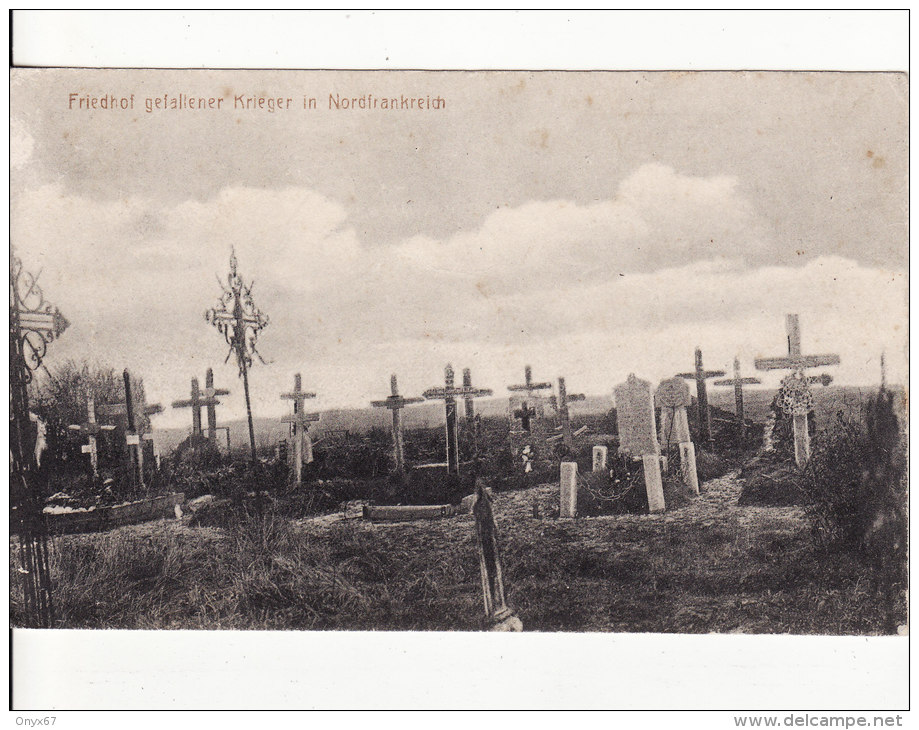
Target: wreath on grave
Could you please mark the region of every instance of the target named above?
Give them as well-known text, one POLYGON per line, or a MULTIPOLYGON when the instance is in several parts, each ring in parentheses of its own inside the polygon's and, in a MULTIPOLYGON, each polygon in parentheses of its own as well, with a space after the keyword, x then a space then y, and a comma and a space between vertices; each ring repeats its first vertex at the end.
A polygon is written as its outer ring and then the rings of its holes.
POLYGON ((783 412, 792 415, 805 415, 814 409, 814 398, 806 379, 802 373, 796 372, 785 377, 781 382, 779 393, 779 402, 783 412))

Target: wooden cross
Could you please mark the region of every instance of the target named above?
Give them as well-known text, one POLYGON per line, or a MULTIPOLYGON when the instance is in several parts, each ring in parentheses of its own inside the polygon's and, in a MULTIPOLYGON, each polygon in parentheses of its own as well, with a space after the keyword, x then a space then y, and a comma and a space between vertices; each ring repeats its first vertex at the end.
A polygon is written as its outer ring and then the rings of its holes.
POLYGON ((71 430, 78 431, 83 435, 87 436, 88 444, 81 445, 81 452, 90 454, 90 460, 93 478, 98 479, 98 462, 97 437, 101 431, 112 431, 116 427, 112 425, 102 425, 96 422, 95 404, 93 396, 89 395, 87 398, 87 421, 83 424, 67 426, 71 430))
POLYGON ((391 409, 392 415, 392 431, 395 469, 396 473, 402 473, 404 469, 403 428, 401 410, 408 405, 416 403, 423 402, 424 398, 418 397, 405 398, 398 393, 397 375, 391 374, 391 395, 384 400, 371 401, 372 407, 391 409))
POLYGON ((459 454, 457 424, 457 397, 470 398, 489 396, 493 394, 492 390, 467 386, 455 387, 454 371, 449 363, 445 369, 445 387, 430 388, 423 393, 425 399, 441 399, 445 401, 446 429, 446 450, 448 474, 459 474, 459 454))
POLYGON ((733 386, 735 395, 735 411, 739 432, 741 439, 744 437, 746 428, 744 414, 744 406, 742 385, 747 384, 757 384, 762 383, 760 379, 753 377, 741 378, 739 358, 735 357, 733 365, 734 378, 719 380, 712 383, 716 386, 733 386))
MULTIPOLYGON (((304 435, 307 435, 310 423, 320 421, 320 416, 316 413, 306 414, 303 409, 304 401, 316 397, 315 393, 303 391, 301 386, 302 382, 300 373, 296 373, 294 380, 294 391, 280 394, 281 399, 293 400, 293 415, 283 418, 281 422, 293 424, 294 456, 293 470, 294 474, 294 483, 299 486, 302 482, 303 444, 304 435)), ((310 446, 307 460, 312 461, 312 451, 310 446)))
MULTIPOLYGON (((801 336, 798 314, 786 314, 786 326, 788 349, 788 356, 775 358, 757 358, 754 362, 756 368, 760 370, 790 369, 807 385, 810 379, 804 375, 804 369, 839 364, 841 359, 837 354, 803 355, 801 351, 801 336)), ((796 462, 799 467, 803 468, 810 456, 810 437, 808 431, 808 417, 806 411, 803 413, 792 411, 796 462)))
POLYGON ((679 373, 676 377, 695 380, 697 389, 697 412, 700 432, 709 442, 713 441, 710 411, 707 400, 706 379, 725 376, 725 371, 718 370, 706 371, 703 366, 702 351, 698 346, 695 350, 695 371, 690 373, 679 373))
POLYGON ((193 424, 192 434, 196 442, 198 437, 201 437, 202 433, 201 408, 204 404, 199 387, 199 382, 197 378, 191 378, 191 386, 190 399, 173 401, 172 408, 183 408, 188 407, 192 408, 193 424))
POLYGON ((477 480, 472 512, 475 518, 476 536, 479 555, 480 569, 486 620, 489 630, 522 632, 522 623, 506 603, 499 546, 491 501, 481 481, 477 480))
POLYGON ((531 430, 531 424, 530 419, 536 417, 537 411, 534 407, 528 406, 527 401, 523 401, 520 408, 514 411, 513 414, 515 418, 521 421, 521 429, 529 433, 531 430))
POLYGON ((532 382, 532 373, 530 365, 525 365, 525 384, 507 386, 508 390, 514 392, 525 391, 528 397, 535 398, 539 396, 536 391, 548 389, 552 387, 551 383, 545 382, 536 383, 532 382))
POLYGON ((208 426, 207 438, 216 449, 216 434, 217 430, 216 419, 216 406, 221 404, 215 397, 221 395, 230 395, 229 389, 219 389, 214 387, 214 376, 212 368, 208 368, 206 374, 204 396, 203 402, 207 408, 207 428, 208 426))
MULTIPOLYGON (((107 415, 116 416, 125 415, 127 422, 126 443, 129 447, 133 447, 132 466, 136 471, 138 484, 141 488, 145 487, 143 463, 143 441, 153 441, 152 435, 144 433, 142 428, 135 423, 135 406, 132 395, 131 376, 126 368, 123 373, 125 392, 125 403, 120 403, 100 406, 99 412, 107 415)), ((152 415, 160 413, 164 410, 160 404, 151 404, 145 406, 142 410, 143 415, 152 415)), ((200 426, 200 410, 199 412, 199 428, 200 426)))
POLYGON ((550 396, 550 404, 556 411, 559 415, 561 422, 562 437, 564 444, 570 448, 573 446, 573 435, 571 429, 568 404, 573 402, 584 401, 586 397, 584 394, 567 394, 565 379, 562 377, 558 377, 558 396, 550 396))

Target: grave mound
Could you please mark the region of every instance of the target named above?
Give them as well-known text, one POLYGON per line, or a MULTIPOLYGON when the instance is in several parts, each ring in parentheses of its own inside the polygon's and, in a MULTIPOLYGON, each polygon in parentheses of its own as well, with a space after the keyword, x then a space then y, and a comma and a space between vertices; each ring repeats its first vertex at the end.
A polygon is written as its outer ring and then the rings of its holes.
POLYGON ((737 503, 742 506, 791 506, 807 504, 807 500, 802 488, 801 475, 793 460, 786 455, 779 452, 769 454, 762 454, 745 464, 738 476, 743 483, 743 488, 737 503))

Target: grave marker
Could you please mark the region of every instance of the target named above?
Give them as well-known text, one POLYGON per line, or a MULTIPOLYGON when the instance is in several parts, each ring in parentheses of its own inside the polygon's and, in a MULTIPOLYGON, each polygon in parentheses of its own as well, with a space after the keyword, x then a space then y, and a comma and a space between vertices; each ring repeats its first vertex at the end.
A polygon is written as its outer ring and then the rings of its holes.
POLYGON ((424 398, 419 397, 405 398, 398 393, 397 375, 391 374, 391 395, 384 400, 371 402, 372 407, 381 407, 390 409, 392 413, 392 431, 395 469, 396 473, 402 473, 404 469, 403 427, 401 415, 401 410, 408 405, 416 403, 423 402, 424 398))
POLYGON ((550 397, 550 404, 557 412, 561 421, 561 426, 563 441, 567 447, 573 448, 573 435, 571 429, 569 409, 568 404, 573 402, 584 401, 587 397, 583 394, 567 394, 565 379, 562 377, 558 377, 558 397, 554 395, 550 397))
POLYGON ((688 384, 681 378, 675 377, 661 381, 655 394, 655 405, 661 409, 661 431, 660 442, 666 453, 672 445, 677 445, 680 455, 681 471, 684 483, 698 495, 699 489, 694 446, 691 440, 686 407, 692 403, 688 384))
POLYGON ((230 395, 229 389, 219 389, 214 387, 214 376, 212 368, 208 368, 206 374, 204 396, 203 402, 207 407, 207 426, 208 428, 207 437, 216 450, 216 434, 217 430, 216 419, 216 406, 221 404, 215 397, 219 395, 230 395))
POLYGON ((808 414, 813 404, 813 397, 808 388, 809 379, 803 372, 807 368, 840 364, 840 359, 838 354, 803 355, 801 351, 801 335, 798 314, 786 314, 786 322, 788 356, 775 358, 757 358, 754 362, 756 368, 761 370, 788 369, 794 371, 782 380, 781 399, 783 411, 793 417, 795 460, 799 468, 803 468, 810 456, 810 436, 808 430, 808 414))
POLYGON ((510 607, 506 603, 499 546, 491 501, 481 481, 477 480, 475 498, 472 510, 475 518, 476 534, 480 565, 480 570, 486 618, 490 631, 500 631, 517 632, 522 631, 522 623, 510 607))
MULTIPOLYGON (((319 414, 313 413, 309 414, 305 413, 303 408, 305 399, 316 398, 316 393, 302 391, 301 373, 296 373, 294 379, 294 391, 280 394, 280 399, 293 400, 294 415, 282 418, 282 422, 292 424, 293 428, 293 482, 299 486, 302 482, 302 468, 304 460, 303 448, 304 437, 309 439, 308 431, 310 423, 321 420, 319 414)), ((306 458, 307 463, 312 462, 312 445, 308 442, 306 458)))
POLYGON ((676 377, 695 380, 697 389, 697 409, 700 437, 710 442, 713 441, 710 411, 707 400, 706 379, 725 376, 725 372, 721 370, 706 371, 703 366, 702 353, 701 349, 697 347, 695 351, 695 370, 690 373, 680 373, 676 377))
POLYGON ((593 447, 592 454, 592 471, 595 473, 607 471, 608 451, 608 447, 604 445, 597 445, 593 447))
POLYGON ((493 395, 491 390, 467 386, 455 387, 455 372, 449 363, 445 369, 445 386, 427 389, 422 395, 427 399, 441 399, 445 401, 446 445, 447 467, 448 474, 459 474, 459 452, 457 422, 457 397, 473 398, 493 395))
POLYGON ((577 480, 578 468, 576 462, 562 462, 560 465, 560 511, 559 513, 561 518, 573 518, 577 517, 577 480))
POLYGON ((192 425, 192 433, 195 441, 202 436, 202 425, 201 412, 204 401, 201 396, 198 379, 193 377, 191 381, 190 399, 184 400, 172 401, 172 408, 184 408, 188 407, 192 409, 193 424, 192 425))
POLYGON ((744 415, 743 384, 757 384, 762 383, 760 379, 753 377, 741 377, 739 358, 735 357, 733 365, 733 378, 730 379, 718 380, 713 383, 716 386, 733 386, 735 395, 735 413, 740 437, 743 439, 746 431, 746 424, 744 415))
MULTIPOLYGON (((140 488, 145 488, 144 467, 144 441, 153 442, 153 436, 144 432, 143 423, 137 424, 135 419, 137 411, 133 398, 130 372, 125 368, 123 375, 125 394, 125 403, 101 405, 98 413, 111 416, 125 416, 127 423, 125 440, 127 445, 131 450, 131 458, 132 466, 136 473, 137 483, 140 488)), ((161 404, 151 404, 144 406, 141 410, 142 415, 147 416, 153 415, 163 412, 161 404)), ((198 413, 199 419, 198 425, 200 429, 200 409, 198 413)))
POLYGON ((87 397, 87 422, 77 425, 69 425, 68 428, 79 432, 88 438, 88 444, 81 445, 81 452, 90 454, 90 460, 93 479, 98 479, 98 462, 97 437, 101 431, 111 431, 115 429, 115 426, 109 425, 100 425, 96 420, 95 404, 93 396, 91 395, 87 397))
POLYGON ((619 437, 620 441, 619 452, 642 459, 646 490, 650 512, 660 512, 666 509, 662 486, 658 441, 655 431, 655 415, 650 383, 630 374, 626 382, 616 386, 614 390, 619 437))

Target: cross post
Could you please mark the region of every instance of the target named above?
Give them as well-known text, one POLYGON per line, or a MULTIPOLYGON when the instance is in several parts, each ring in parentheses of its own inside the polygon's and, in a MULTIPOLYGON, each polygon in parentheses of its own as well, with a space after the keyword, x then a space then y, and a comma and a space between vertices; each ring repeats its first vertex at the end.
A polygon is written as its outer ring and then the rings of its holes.
POLYGON ((405 398, 399 394, 396 374, 391 374, 391 395, 384 400, 371 401, 371 406, 377 408, 381 407, 390 409, 392 414, 392 431, 394 455, 395 473, 404 473, 404 449, 403 426, 401 414, 401 410, 408 405, 416 403, 423 402, 424 398, 418 397, 405 398))
POLYGON ((98 479, 98 461, 97 438, 101 431, 112 431, 116 426, 99 424, 96 419, 95 402, 93 396, 89 395, 87 398, 87 420, 83 424, 73 425, 69 425, 67 429, 77 431, 88 438, 88 444, 81 445, 81 453, 89 453, 93 480, 98 479))
POLYGON ((573 448, 573 436, 571 428, 568 404, 574 402, 583 401, 587 397, 583 394, 567 394, 565 378, 559 376, 558 381, 558 396, 550 396, 550 404, 557 412, 560 417, 563 443, 569 448, 573 448))
POLYGON ((442 399, 445 403, 446 441, 447 470, 449 474, 459 474, 459 452, 457 422, 457 397, 472 398, 492 395, 492 390, 466 386, 456 387, 454 370, 449 363, 445 368, 445 387, 432 388, 425 391, 422 395, 427 399, 442 399))
POLYGON ((192 432, 195 442, 202 434, 202 428, 201 409, 204 404, 199 387, 199 382, 197 378, 191 378, 191 385, 190 398, 186 400, 178 400, 172 402, 172 408, 184 408, 188 407, 192 409, 193 425, 192 432))
POLYGON ((701 435, 709 442, 713 441, 710 411, 707 399, 706 379, 725 376, 725 372, 721 370, 706 371, 703 366, 702 351, 698 346, 695 350, 695 370, 690 373, 679 373, 676 377, 695 380, 697 391, 697 414, 701 435))
POLYGON ((762 383, 760 379, 753 377, 741 378, 739 358, 735 357, 733 364, 733 378, 715 381, 712 385, 719 386, 733 386, 735 395, 735 413, 740 437, 743 439, 746 432, 746 424, 744 416, 743 384, 757 384, 762 383))
POLYGON ((797 314, 786 314, 786 327, 788 351, 787 357, 767 358, 757 358, 754 362, 756 368, 760 370, 789 369, 794 372, 783 380, 783 389, 787 380, 791 384, 797 384, 796 395, 788 407, 793 418, 793 424, 796 464, 803 469, 810 455, 810 438, 808 430, 808 417, 805 402, 807 398, 807 386, 812 379, 804 375, 804 369, 809 368, 840 364, 840 357, 836 354, 803 355, 801 349, 801 331, 797 314))
MULTIPOLYGON (((303 407, 305 399, 316 398, 316 393, 302 391, 302 381, 300 373, 296 373, 294 380, 294 391, 280 394, 281 399, 293 400, 293 415, 282 419, 282 422, 292 424, 294 444, 293 467, 294 483, 299 486, 302 482, 303 448, 303 439, 309 428, 309 424, 320 420, 319 414, 314 413, 306 414, 303 407)), ((312 449, 310 448, 308 453, 309 461, 312 461, 312 449)))
POLYGON ((216 419, 216 406, 221 404, 215 397, 221 395, 230 395, 229 389, 219 389, 214 387, 214 376, 212 368, 208 368, 206 372, 204 396, 204 402, 207 408, 207 438, 216 449, 216 434, 217 430, 216 419))

